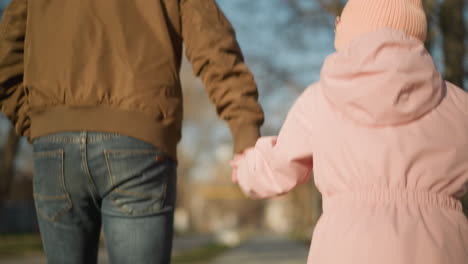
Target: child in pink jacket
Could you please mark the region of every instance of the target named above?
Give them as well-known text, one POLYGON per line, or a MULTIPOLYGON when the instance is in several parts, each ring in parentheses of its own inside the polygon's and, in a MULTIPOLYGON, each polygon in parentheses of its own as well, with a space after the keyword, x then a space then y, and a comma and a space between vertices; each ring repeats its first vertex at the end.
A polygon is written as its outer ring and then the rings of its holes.
POLYGON ((268 198, 286 193, 299 184, 307 182, 313 168, 316 184, 323 196, 323 214, 314 231, 308 264, 468 264, 468 223, 459 200, 468 190, 468 95, 461 89, 442 79, 423 43, 426 36, 426 19, 420 0, 349 0, 337 25, 335 45, 337 52, 327 58, 322 69, 320 81, 306 89, 291 109, 278 137, 264 137, 259 139, 256 145, 232 162, 234 178, 246 195, 256 198, 268 198))

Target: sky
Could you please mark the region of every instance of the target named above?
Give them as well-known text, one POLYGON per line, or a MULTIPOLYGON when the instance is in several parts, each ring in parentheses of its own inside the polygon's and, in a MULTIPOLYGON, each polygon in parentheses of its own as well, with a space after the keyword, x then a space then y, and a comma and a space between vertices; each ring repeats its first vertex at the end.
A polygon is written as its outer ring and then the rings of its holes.
POLYGON ((4 9, 9 2, 9 0, 0 0, 0 8, 3 9, 4 9))

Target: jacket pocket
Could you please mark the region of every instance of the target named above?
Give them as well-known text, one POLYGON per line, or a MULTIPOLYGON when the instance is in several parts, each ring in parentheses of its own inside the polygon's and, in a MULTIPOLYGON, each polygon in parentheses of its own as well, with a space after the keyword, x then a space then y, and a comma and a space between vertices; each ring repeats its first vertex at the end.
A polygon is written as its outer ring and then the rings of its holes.
POLYGON ((175 176, 172 162, 157 150, 145 149, 140 150, 106 150, 105 155, 111 186, 111 190, 108 195, 104 200, 111 208, 106 205, 102 206, 113 213, 122 213, 127 216, 142 216, 155 214, 172 205, 165 204, 170 178, 175 176))
POLYGON ((68 193, 67 193, 64 179, 63 160, 64 153, 62 149, 50 151, 38 152, 34 152, 34 171, 33 184, 35 205, 38 215, 47 220, 53 222, 57 220, 72 208, 72 203, 68 193))

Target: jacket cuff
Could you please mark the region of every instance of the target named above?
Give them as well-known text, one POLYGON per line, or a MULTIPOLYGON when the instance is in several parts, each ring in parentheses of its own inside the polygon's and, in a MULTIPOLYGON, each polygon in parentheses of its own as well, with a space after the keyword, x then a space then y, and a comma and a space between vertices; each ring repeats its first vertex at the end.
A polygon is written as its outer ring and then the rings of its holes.
POLYGON ((234 142, 234 153, 239 153, 243 152, 246 148, 254 147, 257 140, 260 136, 260 129, 259 125, 253 124, 237 124, 235 125, 231 124, 230 127, 234 142))

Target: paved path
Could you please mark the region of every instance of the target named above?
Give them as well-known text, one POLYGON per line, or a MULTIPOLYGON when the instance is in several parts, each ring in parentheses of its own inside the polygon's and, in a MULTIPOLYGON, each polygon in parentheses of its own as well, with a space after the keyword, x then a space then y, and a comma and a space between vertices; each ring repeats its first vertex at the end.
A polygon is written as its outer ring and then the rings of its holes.
MULTIPOLYGON (((211 236, 190 236, 186 237, 178 237, 174 239, 173 246, 173 254, 176 255, 185 252, 189 251, 196 248, 202 247, 205 245, 212 243, 214 238, 211 236)), ((42 254, 38 254, 38 255, 23 257, 10 258, 4 259, 0 259, 0 264, 46 264, 46 258, 42 254)), ((104 248, 101 248, 99 252, 99 257, 98 264, 107 264, 108 262, 107 254, 104 248)))
POLYGON ((173 255, 177 255, 191 250, 205 246, 214 242, 215 238, 211 235, 197 235, 195 236, 190 236, 176 237, 173 242, 173 255))
POLYGON ((306 264, 307 260, 308 248, 306 244, 271 235, 262 235, 246 242, 237 248, 230 251, 210 262, 210 264, 306 264))
MULTIPOLYGON (((222 255, 207 263, 192 263, 195 264, 306 264, 307 258, 308 248, 306 244, 271 235, 261 235, 245 242, 238 247, 227 251, 222 255)), ((189 237, 187 238, 176 238, 174 242, 174 254, 181 252, 205 245, 213 241, 208 237, 189 237)), ((35 256, 9 259, 0 259, 0 264, 46 264, 45 256, 40 255, 35 256)), ((108 264, 107 257, 105 250, 100 250, 99 255, 99 264, 108 264)))
MULTIPOLYGON (((38 254, 38 255, 26 257, 14 258, 0 259, 0 263, 3 264, 47 264, 45 256, 38 254)), ((106 252, 104 250, 100 250, 99 255, 99 259, 98 263, 101 264, 108 264, 106 252)))

